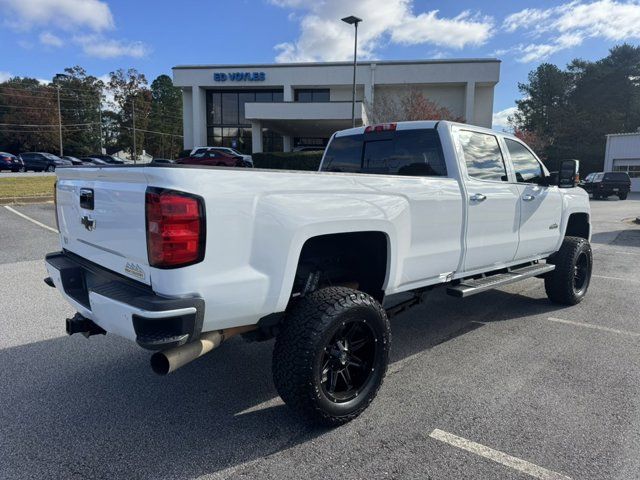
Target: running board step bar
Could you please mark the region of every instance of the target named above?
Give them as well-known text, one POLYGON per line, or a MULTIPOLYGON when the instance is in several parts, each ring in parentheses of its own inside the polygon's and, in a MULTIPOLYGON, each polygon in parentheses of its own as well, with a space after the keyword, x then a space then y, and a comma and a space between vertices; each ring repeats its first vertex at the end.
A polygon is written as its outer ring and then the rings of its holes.
POLYGON ((553 271, 556 265, 550 264, 535 264, 512 270, 507 272, 493 275, 477 279, 463 279, 460 284, 447 288, 447 294, 457 297, 462 298, 466 297, 528 278, 538 276, 553 271))

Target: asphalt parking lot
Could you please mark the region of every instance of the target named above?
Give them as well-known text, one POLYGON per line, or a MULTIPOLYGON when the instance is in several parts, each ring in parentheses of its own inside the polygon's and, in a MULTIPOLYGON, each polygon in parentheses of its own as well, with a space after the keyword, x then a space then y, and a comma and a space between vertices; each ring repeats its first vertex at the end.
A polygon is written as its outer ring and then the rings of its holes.
POLYGON ((625 200, 592 201, 593 222, 594 274, 586 300, 576 307, 562 308, 548 302, 541 280, 533 279, 459 301, 436 290, 423 305, 392 319, 392 362, 385 382, 374 404, 358 419, 336 430, 315 429, 299 422, 277 396, 270 377, 271 342, 249 344, 235 338, 208 355, 166 377, 156 377, 149 367, 149 353, 116 336, 66 337, 63 320, 74 313, 55 290, 44 285, 43 254, 58 249, 57 234, 43 226, 55 227, 52 204, 12 207, 41 225, 0 206, 0 479, 47 478, 396 478, 473 479, 515 478, 640 479, 640 227, 631 221, 640 214, 640 195, 625 200))

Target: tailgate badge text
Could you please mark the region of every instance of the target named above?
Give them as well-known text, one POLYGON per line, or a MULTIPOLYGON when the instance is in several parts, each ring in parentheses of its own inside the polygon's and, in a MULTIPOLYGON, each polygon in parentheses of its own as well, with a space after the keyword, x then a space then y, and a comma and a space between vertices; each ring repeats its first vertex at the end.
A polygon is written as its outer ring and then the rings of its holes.
POLYGON ((138 278, 143 279, 145 278, 145 273, 141 266, 139 265, 128 261, 125 267, 125 272, 129 274, 138 278))

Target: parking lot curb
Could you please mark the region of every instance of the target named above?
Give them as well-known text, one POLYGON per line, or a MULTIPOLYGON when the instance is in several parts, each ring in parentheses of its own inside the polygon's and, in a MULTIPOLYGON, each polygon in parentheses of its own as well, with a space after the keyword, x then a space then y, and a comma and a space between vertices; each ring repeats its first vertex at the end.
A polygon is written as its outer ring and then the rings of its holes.
POLYGON ((16 197, 12 197, 0 198, 0 205, 9 205, 24 204, 45 203, 49 203, 54 201, 53 195, 48 195, 46 196, 32 196, 16 197))

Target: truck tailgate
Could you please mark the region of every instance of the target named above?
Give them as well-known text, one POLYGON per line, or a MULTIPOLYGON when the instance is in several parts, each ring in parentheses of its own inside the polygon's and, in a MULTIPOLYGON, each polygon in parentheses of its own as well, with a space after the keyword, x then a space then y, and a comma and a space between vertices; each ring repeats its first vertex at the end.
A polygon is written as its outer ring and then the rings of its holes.
POLYGON ((115 272, 150 285, 146 241, 145 212, 145 193, 147 186, 147 178, 142 167, 121 167, 91 168, 83 167, 59 169, 57 173, 57 210, 61 241, 63 248, 115 272))

